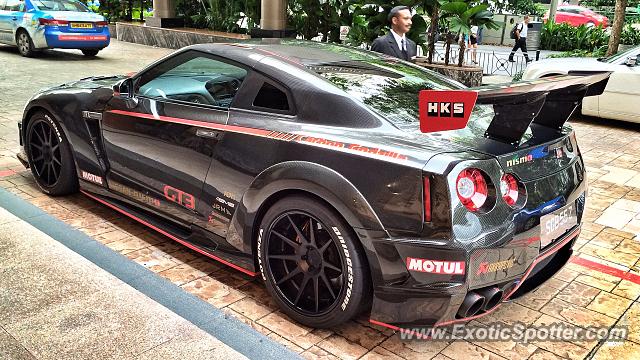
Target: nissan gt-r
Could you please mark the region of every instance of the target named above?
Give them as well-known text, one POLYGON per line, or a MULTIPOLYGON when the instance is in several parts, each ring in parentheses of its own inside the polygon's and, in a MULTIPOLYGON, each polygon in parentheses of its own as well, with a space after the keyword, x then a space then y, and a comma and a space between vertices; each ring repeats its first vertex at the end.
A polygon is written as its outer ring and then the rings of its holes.
POLYGON ((251 276, 259 276, 284 313, 311 327, 332 327, 366 311, 372 323, 399 329, 414 325, 439 326, 488 314, 505 302, 534 289, 555 274, 567 262, 580 229, 586 190, 585 168, 572 128, 565 124, 584 96, 598 95, 606 84, 609 73, 576 74, 518 84, 472 89, 414 64, 371 52, 331 44, 269 39, 237 44, 207 44, 185 47, 131 76, 94 76, 41 91, 28 101, 19 129, 23 150, 19 155, 44 193, 63 196, 77 191, 192 249, 251 276))

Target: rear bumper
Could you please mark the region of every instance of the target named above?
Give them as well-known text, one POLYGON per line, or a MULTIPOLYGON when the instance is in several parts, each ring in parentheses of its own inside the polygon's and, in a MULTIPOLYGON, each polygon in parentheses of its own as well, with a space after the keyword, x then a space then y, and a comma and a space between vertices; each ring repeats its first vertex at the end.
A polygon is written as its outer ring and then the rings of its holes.
MULTIPOLYGON (((469 320, 490 313, 501 304, 533 290, 557 273, 570 260, 573 245, 580 231, 586 196, 586 181, 582 164, 578 159, 570 166, 547 177, 527 183, 529 201, 522 209, 508 213, 500 213, 475 221, 463 211, 453 212, 461 215, 454 219, 452 232, 454 237, 471 228, 476 235, 469 241, 461 241, 459 236, 453 240, 376 238, 365 241, 365 248, 373 250, 367 252, 374 285, 371 319, 373 323, 392 327, 426 327, 439 326, 469 320), (562 233, 558 233, 550 244, 542 248, 541 237, 542 233, 541 220, 549 214, 560 212, 574 204, 576 224, 562 233), (482 306, 480 310, 464 311, 473 296, 482 306)), ((445 229, 439 229, 434 237, 443 233, 445 229)))
MULTIPOLYGON (((404 289, 389 287, 375 290, 370 322, 396 330, 412 327, 439 327, 461 322, 466 322, 492 313, 504 303, 517 298, 537 288, 560 271, 570 259, 573 252, 572 248, 580 232, 580 224, 556 241, 526 265, 526 271, 499 282, 470 289, 468 282, 435 284, 428 289, 404 289), (468 294, 483 293, 483 291, 495 287, 503 294, 498 296, 499 300, 495 306, 468 317, 461 317, 456 315, 468 294)), ((472 276, 476 272, 468 274, 472 276)))
POLYGON ((33 37, 35 48, 51 48, 74 49, 102 49, 108 46, 110 42, 110 35, 108 27, 104 26, 101 31, 97 32, 80 31, 76 32, 63 32, 57 27, 39 27, 35 32, 33 37))

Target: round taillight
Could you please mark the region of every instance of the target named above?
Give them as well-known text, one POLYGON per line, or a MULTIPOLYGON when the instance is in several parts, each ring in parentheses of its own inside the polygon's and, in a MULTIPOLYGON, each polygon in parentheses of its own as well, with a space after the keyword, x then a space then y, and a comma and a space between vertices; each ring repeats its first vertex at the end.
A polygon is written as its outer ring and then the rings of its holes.
POLYGON ((458 176, 456 184, 457 195, 464 206, 471 211, 478 211, 485 203, 488 196, 488 189, 486 181, 480 170, 471 168, 463 170, 458 176))
POLYGON ((500 190, 503 200, 510 206, 515 206, 518 200, 519 195, 518 184, 516 179, 513 175, 509 174, 504 174, 500 181, 500 190))

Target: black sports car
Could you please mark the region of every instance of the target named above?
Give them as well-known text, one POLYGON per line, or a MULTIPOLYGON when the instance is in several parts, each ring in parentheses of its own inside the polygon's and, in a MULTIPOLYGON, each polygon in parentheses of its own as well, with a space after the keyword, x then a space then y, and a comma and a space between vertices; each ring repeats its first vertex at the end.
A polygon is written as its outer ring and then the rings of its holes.
MULTIPOLYGON (((296 41, 265 40, 240 44, 210 44, 185 47, 130 77, 93 77, 41 91, 28 102, 19 129, 24 151, 20 155, 43 191, 54 196, 80 192, 190 248, 254 277, 259 275, 283 311, 301 323, 315 327, 331 327, 369 310, 372 323, 388 326, 439 325, 466 320, 492 311, 502 303, 533 289, 557 272, 568 261, 581 224, 586 188, 584 166, 572 129, 564 124, 583 97, 601 92, 609 74, 575 75, 520 84, 469 90, 453 81, 409 63, 370 52, 334 45, 296 41), (424 90, 453 90, 478 96, 467 126, 454 131, 421 132, 418 94, 424 90)), ((449 105, 442 105, 435 116, 443 115, 449 105)))

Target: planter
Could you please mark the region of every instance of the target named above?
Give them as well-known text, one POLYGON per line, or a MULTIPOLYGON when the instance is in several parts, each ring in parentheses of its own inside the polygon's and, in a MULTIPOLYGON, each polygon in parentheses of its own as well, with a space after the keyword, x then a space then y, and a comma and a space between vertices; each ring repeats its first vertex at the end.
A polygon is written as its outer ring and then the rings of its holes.
POLYGON ((177 29, 160 28, 129 23, 117 22, 117 36, 118 40, 128 42, 151 46, 176 49, 195 44, 206 43, 235 42, 251 38, 247 35, 231 33, 227 33, 197 29, 191 29, 187 28, 177 29))
POLYGON ((634 45, 619 44, 618 47, 618 52, 620 52, 628 50, 636 46, 634 45))
POLYGON ((426 58, 416 58, 416 64, 418 65, 439 73, 445 76, 453 79, 469 87, 476 87, 482 85, 483 70, 481 67, 473 66, 464 66, 460 67, 456 65, 445 65, 441 63, 432 63, 430 64, 426 62, 426 58))
POLYGON ((113 39, 117 39, 117 35, 116 24, 108 24, 108 26, 111 38, 113 39))

